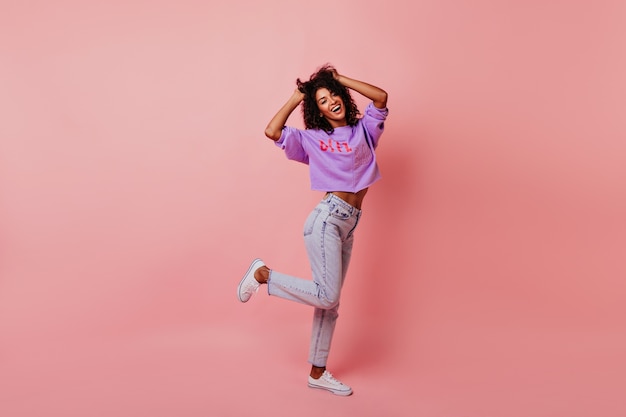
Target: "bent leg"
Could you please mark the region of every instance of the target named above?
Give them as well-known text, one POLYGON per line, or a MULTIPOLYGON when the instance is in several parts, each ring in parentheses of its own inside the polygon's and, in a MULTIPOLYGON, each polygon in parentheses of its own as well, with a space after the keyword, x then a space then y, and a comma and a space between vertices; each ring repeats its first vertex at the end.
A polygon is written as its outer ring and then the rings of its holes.
POLYGON ((313 281, 307 280, 295 277, 272 270, 268 282, 268 294, 324 309, 329 309, 334 307, 338 304, 343 278, 344 267, 342 263, 343 253, 343 242, 348 235, 346 229, 351 228, 356 219, 346 219, 338 220, 332 216, 326 202, 322 202, 312 211, 305 222, 304 233, 305 244, 311 267, 313 281))
POLYGON ((342 261, 342 244, 338 229, 335 225, 319 218, 318 230, 305 237, 307 251, 311 265, 313 281, 299 278, 271 270, 268 282, 268 293, 272 295, 323 309, 333 309, 338 303, 343 281, 344 269, 342 261))

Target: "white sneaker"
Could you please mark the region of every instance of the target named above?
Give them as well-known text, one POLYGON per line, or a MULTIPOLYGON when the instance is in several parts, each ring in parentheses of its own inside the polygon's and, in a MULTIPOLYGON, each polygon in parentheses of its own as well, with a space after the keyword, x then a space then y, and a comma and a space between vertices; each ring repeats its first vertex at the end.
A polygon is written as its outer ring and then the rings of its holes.
POLYGON ((348 396, 352 394, 352 389, 348 386, 339 381, 329 372, 325 370, 321 377, 319 379, 315 379, 309 375, 308 386, 312 388, 323 389, 327 390, 331 392, 336 395, 344 396, 348 396))
POLYGON ((254 293, 256 293, 261 284, 254 278, 254 274, 257 269, 265 265, 261 260, 257 258, 251 264, 248 270, 242 279, 238 287, 238 297, 240 301, 244 303, 248 301, 254 293))

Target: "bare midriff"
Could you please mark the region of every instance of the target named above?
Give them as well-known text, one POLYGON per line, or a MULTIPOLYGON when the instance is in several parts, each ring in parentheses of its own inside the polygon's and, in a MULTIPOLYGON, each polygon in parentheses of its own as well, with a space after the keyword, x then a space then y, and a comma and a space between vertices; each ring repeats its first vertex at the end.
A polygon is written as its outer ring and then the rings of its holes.
POLYGON ((368 189, 366 188, 355 193, 351 192, 337 191, 331 191, 327 193, 333 194, 340 198, 352 206, 360 210, 362 205, 363 200, 368 189))

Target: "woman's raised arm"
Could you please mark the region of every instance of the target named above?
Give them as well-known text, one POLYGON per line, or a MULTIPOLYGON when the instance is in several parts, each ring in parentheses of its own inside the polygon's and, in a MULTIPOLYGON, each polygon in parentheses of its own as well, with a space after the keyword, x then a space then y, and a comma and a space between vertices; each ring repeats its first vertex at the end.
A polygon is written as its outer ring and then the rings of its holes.
POLYGON ((346 87, 358 92, 359 93, 373 101, 374 106, 380 109, 386 108, 388 94, 380 88, 362 81, 357 80, 338 74, 335 69, 333 73, 334 78, 346 87))
POLYGON ((304 94, 297 89, 296 89, 289 99, 280 109, 270 121, 265 130, 265 135, 269 138, 275 141, 279 140, 281 136, 282 130, 290 114, 294 111, 304 98, 304 94))

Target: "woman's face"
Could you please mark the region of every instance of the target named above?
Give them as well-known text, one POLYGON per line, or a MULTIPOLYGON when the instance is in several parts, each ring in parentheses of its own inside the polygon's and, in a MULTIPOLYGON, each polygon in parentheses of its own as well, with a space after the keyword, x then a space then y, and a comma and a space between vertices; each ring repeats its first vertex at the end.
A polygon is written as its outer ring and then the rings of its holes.
POLYGON ((346 113, 343 101, 340 96, 330 92, 327 88, 320 88, 315 92, 315 97, 318 108, 322 117, 326 118, 333 128, 347 125, 346 117, 346 113))

